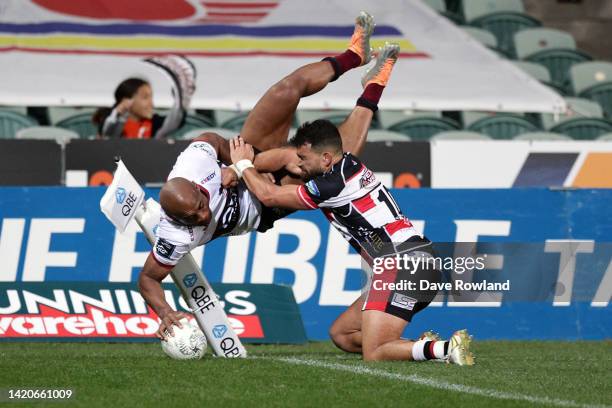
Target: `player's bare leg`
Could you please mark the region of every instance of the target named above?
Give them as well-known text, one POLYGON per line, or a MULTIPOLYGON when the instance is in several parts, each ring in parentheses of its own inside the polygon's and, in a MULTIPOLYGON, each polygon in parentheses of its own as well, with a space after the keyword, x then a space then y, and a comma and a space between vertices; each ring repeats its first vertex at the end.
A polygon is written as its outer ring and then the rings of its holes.
POLYGON ((365 298, 365 293, 349 306, 334 322, 330 328, 329 333, 330 337, 336 346, 345 352, 356 353, 362 353, 362 309, 365 298))
POLYGON ((369 41, 374 26, 373 17, 362 11, 356 20, 355 29, 348 48, 343 54, 301 67, 271 87, 258 102, 248 116, 241 132, 242 139, 262 151, 283 146, 286 142, 289 131, 293 120, 293 116, 301 98, 311 95, 320 91, 330 82, 336 79, 346 71, 368 63, 371 57, 369 41))

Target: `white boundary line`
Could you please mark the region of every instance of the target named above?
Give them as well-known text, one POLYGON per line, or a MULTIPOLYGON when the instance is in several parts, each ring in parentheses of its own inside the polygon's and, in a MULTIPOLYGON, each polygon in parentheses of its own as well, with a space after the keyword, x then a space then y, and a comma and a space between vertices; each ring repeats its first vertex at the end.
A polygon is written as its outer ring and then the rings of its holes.
POLYGON ((611 406, 582 404, 577 402, 566 400, 554 399, 546 397, 538 397, 515 393, 504 392, 451 383, 444 381, 428 378, 421 377, 414 374, 407 375, 356 365, 349 365, 325 362, 320 360, 312 359, 304 359, 293 357, 284 357, 280 358, 268 357, 256 357, 258 358, 282 362, 291 364, 315 367, 347 372, 359 375, 373 376, 377 377, 403 381, 438 389, 505 400, 513 400, 557 406, 561 407, 582 408, 609 408, 611 406))

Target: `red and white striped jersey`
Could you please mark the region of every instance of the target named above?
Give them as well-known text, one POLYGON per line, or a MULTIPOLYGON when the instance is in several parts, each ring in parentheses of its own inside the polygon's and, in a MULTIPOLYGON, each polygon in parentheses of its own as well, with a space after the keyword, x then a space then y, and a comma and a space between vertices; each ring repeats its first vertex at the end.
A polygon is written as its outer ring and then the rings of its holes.
POLYGON ((344 153, 342 160, 335 164, 330 171, 311 180, 298 188, 298 194, 303 202, 312 209, 320 208, 330 221, 351 244, 359 251, 365 250, 372 257, 379 256, 413 237, 420 235, 409 220, 403 215, 401 210, 387 189, 376 178, 373 172, 369 169, 356 157, 349 153, 344 153))

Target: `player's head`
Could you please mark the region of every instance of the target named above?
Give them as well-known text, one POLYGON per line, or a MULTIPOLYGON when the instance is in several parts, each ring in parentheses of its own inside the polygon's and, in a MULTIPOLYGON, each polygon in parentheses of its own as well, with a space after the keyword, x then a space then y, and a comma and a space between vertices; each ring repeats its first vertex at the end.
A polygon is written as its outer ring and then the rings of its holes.
POLYGON ((303 173, 303 178, 307 180, 330 170, 336 159, 342 156, 342 140, 339 132, 335 125, 327 120, 317 120, 310 123, 306 121, 299 129, 289 143, 297 148, 297 153, 300 160, 299 166, 303 173))
POLYGON ((160 203, 165 213, 176 222, 182 225, 189 226, 206 226, 210 223, 212 216, 209 206, 209 198, 206 190, 202 189, 195 183, 181 177, 168 180, 163 186, 160 192, 160 203))
POLYGON ((131 115, 132 115, 139 119, 150 119, 153 115, 153 95, 151 85, 146 81, 139 78, 128 78, 120 83, 116 89, 114 94, 116 107, 123 99, 132 99, 133 101, 129 111, 131 115))

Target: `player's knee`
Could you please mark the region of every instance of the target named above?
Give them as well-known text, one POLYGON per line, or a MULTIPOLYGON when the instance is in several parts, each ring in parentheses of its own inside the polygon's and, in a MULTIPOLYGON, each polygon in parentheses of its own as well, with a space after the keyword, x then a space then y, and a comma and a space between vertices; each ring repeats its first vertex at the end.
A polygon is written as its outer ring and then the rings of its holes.
POLYGON ((288 101, 292 101, 299 100, 301 97, 306 84, 301 76, 292 74, 279 82, 273 86, 272 91, 274 94, 275 99, 280 100, 288 101))
POLYGON ((347 352, 353 352, 353 346, 349 336, 339 326, 334 324, 329 331, 329 335, 333 343, 340 349, 347 352))

